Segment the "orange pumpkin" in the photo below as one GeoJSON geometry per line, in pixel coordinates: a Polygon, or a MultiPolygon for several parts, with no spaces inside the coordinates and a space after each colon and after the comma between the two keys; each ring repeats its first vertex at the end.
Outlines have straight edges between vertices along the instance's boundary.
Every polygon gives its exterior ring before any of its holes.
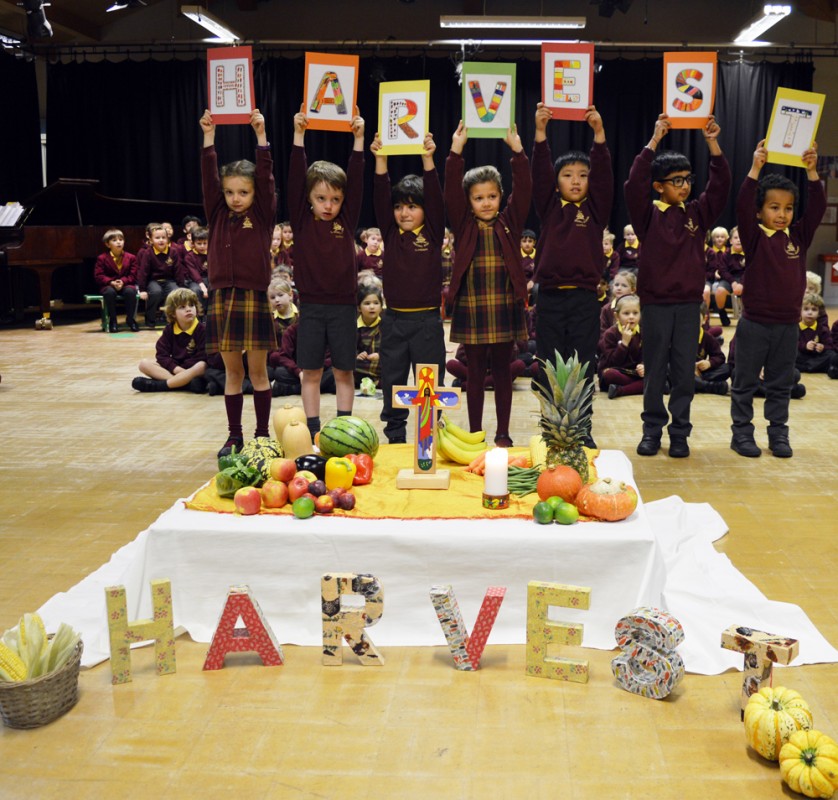
{"type": "Polygon", "coordinates": [[[546,468],[538,478],[536,489],[540,499],[544,501],[551,497],[559,497],[566,502],[573,503],[583,484],[582,479],[578,472],[571,467],[563,465],[558,465],[546,468]]]}
{"type": "Polygon", "coordinates": [[[631,515],[637,507],[638,499],[636,489],[622,482],[618,482],[611,478],[603,478],[591,484],[584,485],[577,494],[575,503],[580,513],[598,520],[609,521],[615,521],[624,519],[631,515]]]}

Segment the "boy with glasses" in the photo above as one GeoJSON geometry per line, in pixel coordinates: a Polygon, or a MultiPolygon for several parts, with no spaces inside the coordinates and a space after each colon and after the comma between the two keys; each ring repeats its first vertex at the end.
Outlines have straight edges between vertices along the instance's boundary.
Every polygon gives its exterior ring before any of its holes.
{"type": "Polygon", "coordinates": [[[696,199],[688,201],[695,179],[689,160],[682,154],[671,151],[655,154],[659,143],[672,127],[668,115],[662,113],[657,119],[652,138],[635,159],[624,188],[631,223],[639,239],[643,242],[637,288],[643,312],[645,373],[642,414],[643,432],[637,451],[638,455],[653,456],[659,451],[663,426],[669,422],[670,456],[676,458],[689,457],[690,407],[694,392],[696,325],[705,282],[704,245],[706,234],[724,209],[730,189],[731,179],[729,167],[718,143],[720,127],[711,115],[702,131],[710,153],[710,176],[704,192],[696,199]],[[668,378],[671,386],[668,408],[664,405],[664,385],[668,378]],[[648,202],[648,189],[650,181],[660,199],[648,202]]]}

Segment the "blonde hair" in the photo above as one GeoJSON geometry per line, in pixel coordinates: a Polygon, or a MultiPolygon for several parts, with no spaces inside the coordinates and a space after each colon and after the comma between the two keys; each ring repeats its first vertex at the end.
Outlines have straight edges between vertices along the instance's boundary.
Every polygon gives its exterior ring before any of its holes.
{"type": "Polygon", "coordinates": [[[804,295],[801,307],[802,308],[808,305],[816,307],[822,313],[825,309],[825,303],[821,296],[817,293],[809,292],[804,295]]]}
{"type": "Polygon", "coordinates": [[[806,274],[807,288],[810,284],[816,288],[817,295],[822,293],[822,280],[821,276],[816,273],[812,271],[807,271],[806,274]]]}
{"type": "Polygon", "coordinates": [[[621,276],[625,279],[629,286],[633,294],[636,291],[637,283],[637,277],[636,273],[630,270],[625,270],[621,269],[615,274],[614,278],[621,276]]]}
{"type": "Polygon", "coordinates": [[[106,245],[113,239],[118,237],[125,238],[124,234],[121,230],[113,228],[115,229],[108,229],[103,236],[102,241],[106,245]]]}
{"type": "Polygon", "coordinates": [[[624,237],[628,234],[634,234],[635,232],[632,225],[628,224],[624,226],[623,233],[624,237]]]}
{"type": "Polygon", "coordinates": [[[357,282],[358,287],[372,287],[377,288],[380,292],[383,288],[383,281],[377,276],[373,270],[368,269],[366,270],[362,270],[358,273],[357,282]]]}
{"type": "Polygon", "coordinates": [[[729,238],[729,233],[727,229],[722,226],[718,226],[713,228],[711,232],[711,240],[718,235],[723,234],[726,240],[729,238]]]}
{"type": "Polygon", "coordinates": [[[270,281],[268,289],[268,293],[280,294],[283,293],[290,295],[292,294],[292,289],[290,284],[287,280],[280,278],[276,278],[270,281]]]}
{"type": "Polygon", "coordinates": [[[193,304],[196,308],[199,315],[203,311],[197,296],[192,290],[185,288],[178,288],[170,293],[167,297],[165,303],[165,312],[168,324],[173,324],[176,320],[176,309],[193,304]]]}
{"type": "Polygon", "coordinates": [[[616,238],[614,234],[606,230],[603,234],[603,241],[613,245],[616,238]]]}

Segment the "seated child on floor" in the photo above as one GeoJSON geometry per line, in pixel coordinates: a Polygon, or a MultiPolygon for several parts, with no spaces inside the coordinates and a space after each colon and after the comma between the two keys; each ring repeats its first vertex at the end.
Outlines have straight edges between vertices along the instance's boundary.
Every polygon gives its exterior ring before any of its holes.
{"type": "Polygon", "coordinates": [[[620,268],[620,255],[614,250],[615,235],[606,228],[603,234],[603,254],[604,258],[602,275],[605,280],[608,281],[614,278],[620,268]]]}
{"type": "MultiPolygon", "coordinates": [[[[270,352],[268,359],[268,367],[273,376],[272,393],[273,397],[301,394],[301,369],[297,364],[297,348],[299,321],[295,321],[284,330],[279,350],[270,352]]],[[[336,393],[336,386],[329,351],[326,347],[323,369],[319,387],[321,394],[336,393]]]]}
{"type": "Polygon", "coordinates": [[[206,369],[205,326],[198,320],[199,302],[194,292],[184,288],[177,288],[166,297],[165,312],[168,323],[159,337],[156,347],[156,359],[143,359],[138,367],[146,377],[138,377],[133,380],[132,387],[140,392],[152,392],[188,388],[197,393],[203,393],[206,389],[206,383],[202,377],[206,369]]]}
{"type": "Polygon", "coordinates": [[[833,340],[828,324],[824,301],[818,294],[808,293],[803,298],[801,317],[799,325],[798,351],[796,359],[796,367],[802,372],[828,372],[835,362],[835,353],[833,340]]]}
{"type": "Polygon", "coordinates": [[[617,251],[620,259],[621,268],[637,273],[639,264],[640,247],[640,243],[632,225],[629,224],[625,226],[623,231],[624,239],[617,251]]]}
{"type": "MultiPolygon", "coordinates": [[[[718,341],[713,335],[706,333],[700,326],[696,363],[695,392],[725,395],[728,391],[727,379],[730,373],[724,354],[718,341]]],[[[706,308],[702,302],[702,319],[706,308]]]]}
{"type": "MultiPolygon", "coordinates": [[[[718,288],[727,264],[729,234],[726,228],[719,226],[714,228],[710,234],[708,246],[705,251],[705,261],[706,265],[705,276],[705,286],[703,298],[709,309],[712,294],[718,288]]],[[[719,316],[723,326],[728,326],[730,321],[723,306],[718,307],[719,316]]]]}
{"type": "Polygon", "coordinates": [[[378,389],[380,385],[381,372],[380,359],[380,350],[382,333],[381,326],[382,296],[381,291],[377,286],[368,284],[359,287],[358,293],[359,305],[359,315],[357,321],[357,357],[354,372],[354,380],[356,389],[360,387],[362,378],[367,377],[371,378],[378,389]]]}
{"type": "Polygon", "coordinates": [[[191,289],[203,303],[208,299],[211,287],[209,282],[207,256],[209,241],[209,228],[198,226],[190,229],[191,249],[186,251],[181,264],[181,271],[178,281],[181,285],[191,289]]]}
{"type": "Polygon", "coordinates": [[[615,324],[615,317],[614,310],[617,300],[621,297],[628,294],[634,294],[636,290],[637,280],[636,274],[630,270],[620,269],[613,277],[611,284],[611,300],[603,305],[600,314],[600,336],[615,324]]]}
{"type": "MultiPolygon", "coordinates": [[[[461,388],[462,392],[468,392],[468,358],[465,347],[461,343],[456,350],[455,357],[446,363],[446,371],[454,377],[452,386],[461,388]]],[[[529,371],[525,360],[519,356],[519,344],[516,343],[513,347],[510,360],[510,373],[513,382],[518,377],[529,371]]],[[[494,386],[494,380],[491,367],[491,355],[489,355],[486,371],[483,382],[483,390],[492,390],[494,386]]],[[[530,377],[535,377],[538,372],[538,363],[530,355],[530,377]]]]}
{"type": "MultiPolygon", "coordinates": [[[[807,391],[805,385],[801,383],[801,373],[799,369],[795,368],[793,372],[793,381],[790,396],[791,399],[800,399],[804,397],[807,391]]],[[[731,383],[733,382],[735,370],[736,335],[734,331],[734,335],[730,342],[727,357],[727,362],[731,383]]],[[[764,398],[766,395],[765,389],[764,368],[760,370],[757,388],[754,396],[764,398]]]]}
{"type": "Polygon", "coordinates": [[[620,297],[615,305],[616,323],[604,332],[600,340],[600,355],[598,363],[598,370],[601,390],[608,392],[609,400],[621,396],[643,394],[643,381],[645,370],[642,360],[642,341],[640,329],[640,320],[641,314],[639,298],[632,293],[620,297]]]}

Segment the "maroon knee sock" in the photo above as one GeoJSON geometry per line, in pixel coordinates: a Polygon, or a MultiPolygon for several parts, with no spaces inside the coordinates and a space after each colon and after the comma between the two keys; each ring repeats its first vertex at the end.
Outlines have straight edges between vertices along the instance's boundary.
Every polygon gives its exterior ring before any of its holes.
{"type": "Polygon", "coordinates": [[[510,360],[513,344],[509,343],[499,343],[492,346],[492,374],[494,385],[495,401],[497,424],[497,435],[508,437],[512,400],[512,378],[510,368],[510,360]]]}
{"type": "Polygon", "coordinates": [[[269,429],[272,393],[270,388],[263,390],[254,390],[253,395],[254,406],[256,421],[255,437],[270,437],[269,429]]]}
{"type": "Polygon", "coordinates": [[[484,400],[484,377],[486,372],[487,354],[487,345],[465,345],[467,360],[467,383],[471,390],[467,392],[467,405],[470,429],[473,433],[482,429],[482,423],[484,400]]]}
{"type": "Polygon", "coordinates": [[[225,406],[227,415],[229,432],[231,436],[237,436],[243,438],[242,419],[243,399],[243,395],[240,393],[231,395],[225,394],[225,406]]]}

